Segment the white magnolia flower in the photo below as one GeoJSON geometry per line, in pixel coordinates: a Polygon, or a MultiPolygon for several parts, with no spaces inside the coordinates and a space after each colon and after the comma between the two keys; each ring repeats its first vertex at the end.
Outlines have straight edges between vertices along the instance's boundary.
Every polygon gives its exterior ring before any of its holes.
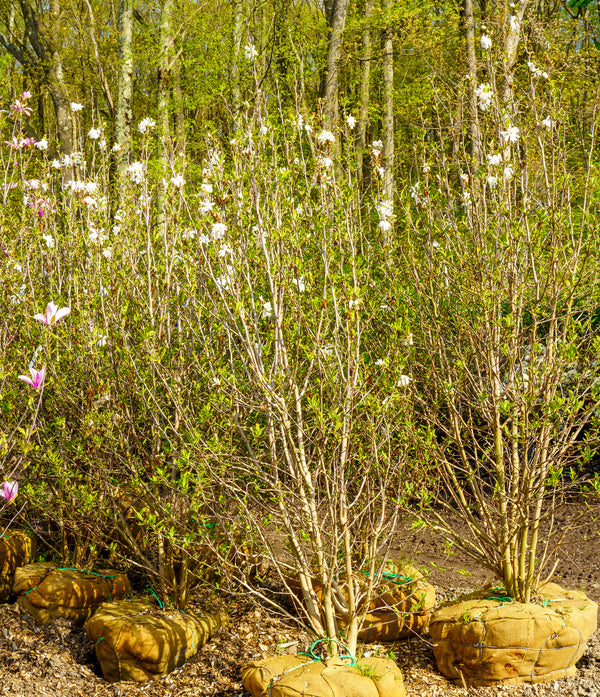
{"type": "Polygon", "coordinates": [[[428,174],[430,173],[431,169],[430,165],[428,163],[424,163],[422,169],[423,174],[427,175],[428,174]]]}
{"type": "Polygon", "coordinates": [[[199,207],[199,211],[203,216],[211,212],[214,207],[214,202],[205,199],[200,202],[199,207]]]}
{"type": "Polygon", "coordinates": [[[312,127],[310,124],[306,123],[304,126],[305,133],[307,134],[311,134],[313,131],[312,127]]]}
{"type": "Polygon", "coordinates": [[[138,125],[138,131],[143,134],[150,130],[155,129],[156,123],[154,119],[146,117],[138,125]]]}
{"type": "Polygon", "coordinates": [[[200,191],[205,194],[212,194],[213,192],[213,187],[211,183],[205,180],[202,184],[200,188],[200,191]]]}
{"type": "Polygon", "coordinates": [[[327,157],[319,157],[317,160],[318,164],[322,167],[326,169],[328,169],[332,168],[334,163],[332,159],[327,157]]]}
{"type": "Polygon", "coordinates": [[[47,150],[48,146],[48,143],[46,139],[41,139],[40,141],[36,142],[35,146],[39,151],[47,150]]]}
{"type": "Polygon", "coordinates": [[[141,184],[144,179],[144,168],[143,163],[139,161],[135,161],[127,167],[127,172],[129,175],[131,181],[136,184],[141,184]]]}
{"type": "Polygon", "coordinates": [[[116,143],[112,146],[111,150],[113,153],[117,153],[121,151],[122,150],[122,146],[120,144],[116,143]]]}
{"type": "Polygon", "coordinates": [[[398,387],[405,387],[409,385],[412,379],[410,376],[404,374],[400,376],[398,381],[396,385],[398,387]]]}
{"type": "Polygon", "coordinates": [[[244,50],[244,54],[247,60],[253,60],[257,57],[258,53],[258,52],[255,47],[251,42],[250,42],[245,45],[244,50]]]}
{"type": "Polygon", "coordinates": [[[44,240],[46,244],[47,248],[53,248],[55,245],[55,240],[52,236],[52,235],[47,234],[43,234],[42,237],[44,240]]]}
{"type": "Polygon", "coordinates": [[[263,303],[261,315],[263,319],[267,319],[271,317],[273,309],[272,304],[268,301],[264,301],[263,303]]]}
{"type": "Polygon", "coordinates": [[[382,151],[383,149],[383,144],[382,140],[372,141],[371,148],[374,150],[378,151],[382,151]]]}
{"type": "Polygon", "coordinates": [[[70,102],[70,107],[72,112],[77,112],[81,111],[84,107],[82,104],[74,102],[70,102]]]}
{"type": "Polygon", "coordinates": [[[373,169],[375,174],[379,179],[383,179],[385,174],[385,171],[383,166],[377,166],[373,169]]]}
{"type": "Polygon", "coordinates": [[[487,184],[489,188],[495,188],[497,184],[497,177],[492,175],[487,176],[487,184]]]}
{"type": "Polygon", "coordinates": [[[38,179],[32,179],[30,180],[26,180],[22,183],[26,189],[32,190],[36,190],[41,188],[41,181],[38,179]]]}
{"type": "Polygon", "coordinates": [[[520,135],[520,131],[518,127],[514,126],[509,126],[506,131],[501,131],[501,135],[505,141],[509,142],[514,143],[518,142],[520,135]]]}
{"type": "Polygon", "coordinates": [[[227,244],[222,244],[219,249],[218,252],[218,256],[221,257],[225,257],[232,254],[233,253],[233,249],[227,244]]]}
{"type": "Polygon", "coordinates": [[[61,162],[57,159],[53,159],[51,163],[51,167],[55,169],[60,169],[61,167],[61,162]]]}
{"type": "Polygon", "coordinates": [[[335,138],[334,134],[330,131],[326,130],[322,130],[317,137],[318,144],[324,145],[327,143],[335,143],[335,138]]]}
{"type": "Polygon", "coordinates": [[[83,203],[89,208],[87,209],[93,208],[97,209],[97,203],[96,199],[90,196],[86,196],[85,198],[84,196],[83,203]]]}
{"type": "Polygon", "coordinates": [[[476,88],[475,93],[478,99],[479,107],[482,111],[486,111],[491,105],[493,101],[493,92],[491,86],[487,83],[482,83],[476,88]]]}
{"type": "Polygon", "coordinates": [[[435,248],[439,248],[441,247],[440,243],[436,240],[435,239],[432,243],[432,247],[435,248]]]}
{"type": "Polygon", "coordinates": [[[498,153],[499,154],[488,154],[487,157],[489,166],[497,166],[501,164],[502,162],[502,154],[498,153]]]}
{"type": "Polygon", "coordinates": [[[113,234],[117,234],[121,231],[122,227],[120,224],[114,224],[112,230],[113,234]]]}
{"type": "Polygon", "coordinates": [[[104,248],[102,252],[103,256],[107,259],[111,259],[112,257],[112,249],[108,247],[106,248],[104,248]]]}
{"type": "Polygon", "coordinates": [[[549,116],[547,116],[541,123],[542,127],[546,130],[551,131],[555,123],[553,119],[549,116]]]}
{"type": "Polygon", "coordinates": [[[464,172],[463,171],[460,175],[460,178],[464,185],[469,183],[469,177],[468,173],[464,172]]]}
{"type": "Polygon", "coordinates": [[[261,125],[259,128],[259,135],[262,136],[266,136],[268,132],[268,128],[266,125],[262,124],[261,125]]]}
{"type": "Polygon", "coordinates": [[[484,34],[481,37],[481,48],[486,51],[491,49],[492,45],[492,39],[488,36],[484,34]]]}
{"type": "Polygon", "coordinates": [[[172,176],[170,181],[175,187],[180,189],[183,188],[184,184],[184,179],[183,175],[179,174],[172,176]]]}
{"type": "Polygon", "coordinates": [[[393,228],[392,227],[391,223],[387,220],[382,220],[378,223],[378,228],[384,233],[389,231],[393,228]]]}
{"type": "Polygon", "coordinates": [[[383,200],[375,204],[376,209],[381,219],[384,220],[393,217],[394,213],[393,201],[388,199],[389,200],[383,200]]]}
{"type": "Polygon", "coordinates": [[[511,165],[508,165],[508,166],[504,168],[503,174],[503,178],[504,182],[509,182],[513,179],[514,175],[514,171],[511,165]]]}
{"type": "Polygon", "coordinates": [[[213,224],[211,232],[213,239],[218,240],[223,239],[227,231],[227,225],[224,223],[218,222],[213,224]]]}
{"type": "Polygon", "coordinates": [[[304,119],[302,115],[298,113],[296,120],[296,125],[297,129],[301,131],[303,129],[304,125],[304,119]]]}
{"type": "Polygon", "coordinates": [[[88,133],[88,137],[93,140],[96,140],[100,138],[102,134],[102,132],[100,128],[92,128],[88,133]]]}
{"type": "Polygon", "coordinates": [[[107,345],[108,340],[108,336],[106,335],[101,335],[98,340],[97,342],[97,346],[99,347],[103,347],[107,345]]]}
{"type": "Polygon", "coordinates": [[[375,366],[385,366],[386,364],[386,360],[381,358],[375,361],[375,366]]]}
{"type": "Polygon", "coordinates": [[[296,286],[299,292],[301,293],[305,291],[306,287],[305,283],[304,278],[302,275],[299,279],[294,278],[292,281],[296,286]]]}
{"type": "Polygon", "coordinates": [[[91,182],[84,183],[83,187],[87,194],[92,194],[96,193],[99,185],[95,182],[89,181],[91,182]]]}
{"type": "Polygon", "coordinates": [[[346,122],[349,129],[352,130],[355,128],[356,124],[356,118],[352,115],[351,114],[346,117],[346,122]]]}
{"type": "Polygon", "coordinates": [[[211,241],[209,236],[204,233],[201,233],[198,237],[198,242],[200,246],[202,246],[206,245],[211,241]]]}
{"type": "Polygon", "coordinates": [[[520,24],[518,18],[514,15],[513,14],[510,18],[510,28],[513,33],[518,33],[520,30],[520,24]]]}

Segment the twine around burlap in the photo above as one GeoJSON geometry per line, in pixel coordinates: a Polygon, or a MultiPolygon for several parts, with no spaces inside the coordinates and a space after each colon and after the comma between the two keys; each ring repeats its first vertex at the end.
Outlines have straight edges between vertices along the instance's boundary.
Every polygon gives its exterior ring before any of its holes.
{"type": "Polygon", "coordinates": [[[398,666],[392,660],[379,658],[361,658],[356,666],[349,665],[342,659],[314,660],[301,655],[287,655],[254,661],[242,667],[242,679],[245,689],[249,691],[253,697],[406,697],[402,674],[398,666]]]}
{"type": "Polygon", "coordinates": [[[18,603],[24,610],[33,616],[37,624],[44,624],[53,619],[66,618],[80,625],[87,620],[101,603],[109,600],[122,598],[130,592],[130,586],[126,575],[112,569],[102,569],[91,571],[58,566],[57,564],[47,562],[24,566],[17,569],[15,573],[13,591],[17,596],[18,603]]]}
{"type": "Polygon", "coordinates": [[[86,624],[87,634],[95,644],[96,654],[106,681],[113,682],[124,680],[141,682],[156,678],[172,671],[194,655],[216,629],[226,623],[227,619],[223,613],[197,615],[189,612],[160,610],[154,604],[137,600],[103,604],[86,624]]]}
{"type": "Polygon", "coordinates": [[[502,590],[487,588],[464,597],[455,604],[436,611],[431,618],[430,627],[438,669],[457,684],[465,683],[470,686],[482,686],[499,683],[510,684],[546,682],[574,675],[576,671],[576,663],[583,653],[587,640],[596,631],[598,605],[580,591],[567,591],[555,583],[548,583],[538,590],[535,603],[522,604],[502,595],[502,590]]]}
{"type": "MultiPolygon", "coordinates": [[[[393,641],[425,633],[435,604],[435,588],[425,580],[422,574],[414,566],[404,563],[387,562],[384,566],[373,592],[363,623],[358,635],[359,640],[371,643],[386,641],[393,641]]],[[[296,601],[303,603],[303,595],[298,579],[289,578],[288,583],[296,601]]],[[[347,627],[348,617],[338,609],[335,616],[341,627],[347,627]]],[[[322,584],[318,581],[313,579],[313,587],[319,600],[323,599],[322,584]]],[[[370,579],[366,574],[356,576],[359,587],[365,589],[370,579]]],[[[343,586],[341,592],[345,595],[347,590],[343,586]]]]}
{"type": "Polygon", "coordinates": [[[0,602],[5,604],[9,600],[14,584],[14,575],[17,568],[31,563],[35,554],[36,546],[35,540],[25,531],[17,530],[10,530],[0,536],[0,602]]]}

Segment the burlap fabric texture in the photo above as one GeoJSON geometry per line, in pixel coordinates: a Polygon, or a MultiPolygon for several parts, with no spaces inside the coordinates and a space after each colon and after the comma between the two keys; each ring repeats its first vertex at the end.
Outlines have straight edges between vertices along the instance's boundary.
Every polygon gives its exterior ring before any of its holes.
{"type": "Polygon", "coordinates": [[[527,604],[512,601],[502,594],[502,589],[486,588],[464,597],[455,604],[436,611],[432,616],[429,629],[434,645],[434,652],[439,670],[457,684],[465,683],[470,686],[484,686],[497,683],[510,684],[547,682],[574,675],[576,671],[576,663],[583,653],[586,642],[596,630],[598,605],[580,591],[567,591],[555,583],[547,583],[535,595],[536,602],[527,604]]]}
{"type": "MultiPolygon", "coordinates": [[[[380,580],[375,588],[361,629],[358,635],[359,640],[372,643],[384,641],[394,641],[426,632],[435,603],[435,587],[425,581],[423,575],[414,567],[408,564],[388,562],[384,566],[380,580]]],[[[303,598],[299,581],[289,578],[288,582],[296,600],[303,604],[303,598]]],[[[366,588],[369,580],[367,575],[357,575],[359,587],[366,588]]],[[[346,627],[348,623],[348,616],[338,612],[337,619],[341,627],[346,627]]],[[[321,600],[323,596],[321,584],[314,579],[313,584],[317,597],[321,600]]]]}
{"type": "Polygon", "coordinates": [[[77,624],[82,624],[90,617],[101,603],[109,600],[122,598],[130,592],[130,586],[126,575],[112,569],[101,569],[90,571],[61,567],[53,563],[39,563],[21,567],[16,570],[13,589],[20,606],[34,618],[37,624],[42,625],[53,619],[66,618],[77,624]]]}
{"type": "Polygon", "coordinates": [[[288,655],[251,662],[242,668],[242,678],[244,687],[255,697],[406,697],[402,674],[398,666],[390,660],[379,658],[362,658],[354,668],[341,659],[312,660],[305,656],[288,655]]]}
{"type": "Polygon", "coordinates": [[[35,554],[36,544],[34,539],[25,532],[20,530],[9,530],[0,537],[0,602],[4,603],[8,602],[14,585],[14,575],[17,568],[31,563],[35,554]]]}
{"type": "Polygon", "coordinates": [[[226,623],[226,616],[221,613],[206,615],[196,615],[189,612],[160,610],[154,605],[145,601],[123,601],[103,604],[86,624],[87,634],[95,644],[96,654],[106,681],[113,682],[124,680],[142,682],[159,677],[172,671],[194,655],[216,629],[226,623]]]}

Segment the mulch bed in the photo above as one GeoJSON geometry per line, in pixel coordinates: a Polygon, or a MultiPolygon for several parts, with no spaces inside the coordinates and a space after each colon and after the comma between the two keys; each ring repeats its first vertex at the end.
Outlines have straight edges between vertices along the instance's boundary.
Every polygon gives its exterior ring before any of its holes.
{"type": "MultiPolygon", "coordinates": [[[[54,621],[43,627],[36,627],[32,619],[16,604],[0,605],[0,695],[14,697],[38,697],[42,695],[61,697],[174,697],[197,696],[248,697],[241,684],[240,667],[249,660],[305,649],[311,644],[310,636],[291,621],[276,616],[272,609],[262,607],[251,599],[242,597],[234,601],[228,609],[231,619],[229,625],[217,631],[211,640],[187,664],[161,679],[143,684],[123,683],[110,684],[102,679],[95,657],[93,645],[82,628],[73,627],[67,620],[54,621]]],[[[384,645],[369,644],[364,647],[366,655],[392,656],[403,670],[408,697],[506,696],[600,697],[600,631],[591,639],[580,663],[577,677],[545,684],[464,689],[453,685],[437,672],[432,650],[426,639],[416,638],[384,645]]],[[[453,597],[468,589],[455,588],[440,592],[442,600],[453,597]]],[[[215,607],[215,601],[206,596],[194,599],[206,608],[215,607]]]]}

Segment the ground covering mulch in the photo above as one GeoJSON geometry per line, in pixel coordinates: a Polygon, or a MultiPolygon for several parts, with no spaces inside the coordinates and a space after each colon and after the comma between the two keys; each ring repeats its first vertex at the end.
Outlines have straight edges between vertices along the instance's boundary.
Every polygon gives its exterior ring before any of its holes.
{"type": "MultiPolygon", "coordinates": [[[[219,630],[185,665],[159,680],[140,684],[124,682],[109,684],[101,676],[93,645],[82,628],[72,626],[68,620],[56,620],[41,628],[16,604],[0,605],[0,696],[13,697],[143,697],[174,697],[199,696],[248,697],[241,683],[240,667],[249,661],[269,656],[307,650],[312,638],[292,621],[276,614],[272,608],[261,605],[248,595],[229,597],[223,595],[215,596],[206,590],[194,595],[193,609],[208,610],[226,609],[230,618],[229,624],[219,630]]],[[[453,685],[437,671],[429,637],[415,638],[383,645],[369,644],[364,646],[365,655],[392,656],[402,669],[408,697],[421,697],[523,697],[600,697],[600,631],[589,641],[575,677],[544,684],[477,688],[464,688],[453,685]]],[[[489,580],[489,575],[457,556],[446,554],[440,542],[425,533],[416,533],[409,529],[398,536],[397,553],[401,550],[429,573],[429,579],[438,588],[438,602],[453,599],[489,580]]],[[[561,551],[561,566],[554,579],[566,588],[582,589],[596,602],[600,601],[600,538],[597,524],[590,519],[589,525],[573,533],[561,551]]]]}

